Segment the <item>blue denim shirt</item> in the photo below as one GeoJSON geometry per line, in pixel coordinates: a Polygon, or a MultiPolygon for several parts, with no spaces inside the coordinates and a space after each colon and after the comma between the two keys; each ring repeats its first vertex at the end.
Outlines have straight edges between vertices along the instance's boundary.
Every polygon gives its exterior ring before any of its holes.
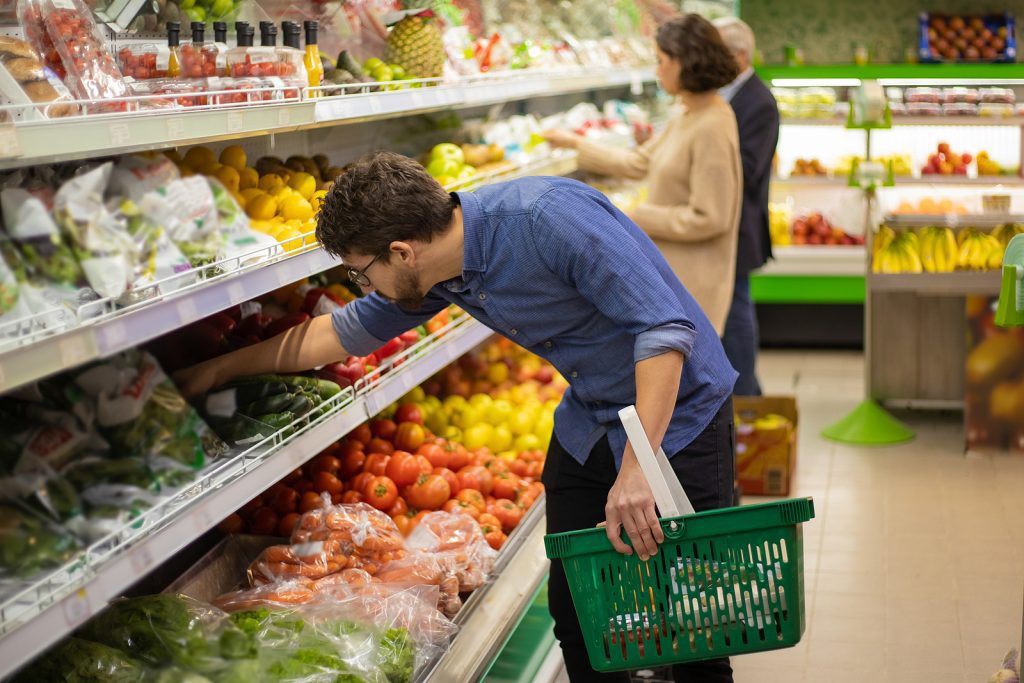
{"type": "Polygon", "coordinates": [[[600,192],[582,183],[564,178],[530,177],[488,186],[471,193],[456,193],[464,216],[464,256],[462,277],[432,287],[420,311],[408,312],[373,293],[334,312],[333,324],[343,346],[354,355],[366,355],[400,333],[424,322],[452,302],[487,326],[551,362],[571,384],[555,414],[555,434],[566,451],[583,464],[599,439],[607,433],[618,465],[627,441],[616,412],[636,401],[635,363],[674,349],[686,357],[673,416],[662,446],[669,455],[684,449],[702,432],[731,394],[736,375],[711,324],[650,239],[600,192]]]}

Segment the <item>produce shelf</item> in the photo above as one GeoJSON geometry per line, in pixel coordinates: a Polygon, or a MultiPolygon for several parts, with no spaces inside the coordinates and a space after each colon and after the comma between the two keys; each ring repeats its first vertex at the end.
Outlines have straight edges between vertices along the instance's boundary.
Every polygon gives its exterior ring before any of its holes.
{"type": "Polygon", "coordinates": [[[848,187],[848,180],[846,176],[835,175],[837,176],[804,176],[772,177],[770,182],[774,185],[785,187],[848,187]]]}
{"type": "Polygon", "coordinates": [[[751,297],[758,304],[825,304],[863,304],[865,300],[865,276],[793,275],[770,275],[752,274],[751,279],[751,297]]]}
{"type": "Polygon", "coordinates": [[[765,265],[757,274],[764,277],[787,275],[814,276],[863,276],[865,272],[865,247],[861,245],[843,246],[832,246],[820,245],[810,246],[801,245],[797,246],[773,246],[774,259],[765,265]]]}
{"type": "MultiPolygon", "coordinates": [[[[151,286],[152,298],[123,308],[117,308],[114,301],[106,299],[91,303],[81,314],[84,319],[78,326],[56,331],[42,328],[33,320],[19,321],[14,324],[40,328],[7,341],[0,341],[0,393],[63,370],[131,348],[192,322],[288,284],[336,266],[338,262],[316,245],[307,245],[302,252],[286,252],[276,246],[227,260],[232,262],[260,257],[261,261],[224,272],[227,262],[220,262],[174,276],[151,286]],[[159,292],[173,281],[177,288],[166,295],[159,292]],[[191,283],[182,285],[183,278],[191,283]]],[[[576,153],[559,151],[548,156],[505,170],[481,175],[453,186],[448,189],[470,189],[493,182],[529,175],[566,175],[577,170],[576,153]]]]}
{"type": "MultiPolygon", "coordinates": [[[[973,126],[1002,127],[1017,127],[1024,126],[1024,117],[942,116],[892,116],[893,127],[906,126],[935,126],[950,127],[973,126]]],[[[788,126],[809,126],[840,127],[845,128],[847,122],[845,118],[799,118],[788,117],[781,119],[781,124],[788,126]]]]}
{"type": "MultiPolygon", "coordinates": [[[[280,431],[243,452],[214,462],[192,482],[129,522],[124,527],[89,547],[84,553],[65,566],[0,597],[0,679],[7,676],[91,617],[130,585],[249,500],[255,492],[261,492],[389,404],[376,395],[392,396],[396,386],[413,386],[489,338],[493,332],[468,316],[462,316],[415,346],[393,357],[388,371],[353,389],[349,388],[325,404],[329,411],[316,419],[302,418],[293,423],[295,433],[285,438],[280,431]],[[414,379],[398,379],[406,374],[414,379]]],[[[516,572],[528,570],[531,565],[515,559],[516,572]]],[[[535,542],[543,559],[542,537],[535,542]]]]}
{"type": "Polygon", "coordinates": [[[955,186],[959,185],[991,187],[1004,186],[1019,186],[1024,185],[1024,178],[1015,175],[981,176],[974,177],[953,175],[931,175],[922,177],[902,176],[896,176],[895,181],[895,186],[927,186],[932,185],[955,186]]]}
{"type": "Polygon", "coordinates": [[[829,79],[893,79],[916,82],[937,79],[961,82],[967,81],[1000,82],[1024,81],[1024,64],[955,63],[951,64],[871,64],[860,66],[852,64],[791,66],[777,65],[758,67],[756,71],[761,78],[768,81],[779,79],[808,80],[829,79]]]}
{"type": "Polygon", "coordinates": [[[910,292],[929,295],[982,295],[995,296],[999,294],[1001,274],[999,271],[985,271],[981,272],[919,273],[885,274],[872,273],[869,277],[871,289],[878,292],[910,292]]]}
{"type": "Polygon", "coordinates": [[[892,228],[914,228],[932,226],[944,226],[952,228],[969,227],[982,229],[993,228],[1006,223],[1024,223],[1024,215],[1018,214],[992,214],[968,214],[964,215],[952,214],[889,214],[885,216],[882,222],[892,228]]]}
{"type": "MultiPolygon", "coordinates": [[[[655,79],[653,68],[582,68],[553,71],[513,71],[439,84],[436,80],[402,81],[402,90],[368,93],[374,84],[309,89],[299,98],[283,102],[256,102],[241,106],[212,106],[110,114],[86,115],[43,121],[28,121],[0,126],[0,169],[212,142],[413,114],[447,108],[471,106],[596,89],[629,86],[635,91],[655,79]]],[[[127,107],[137,109],[139,102],[154,97],[125,98],[127,107]]],[[[272,99],[283,99],[284,89],[272,99]]],[[[8,105],[0,110],[19,109],[8,105]]]]}
{"type": "Polygon", "coordinates": [[[547,576],[549,565],[544,548],[545,521],[543,500],[539,499],[516,529],[503,548],[496,564],[492,581],[472,594],[455,620],[460,629],[450,646],[432,666],[427,668],[418,680],[432,683],[462,683],[479,680],[487,671],[534,600],[538,589],[547,576]]]}

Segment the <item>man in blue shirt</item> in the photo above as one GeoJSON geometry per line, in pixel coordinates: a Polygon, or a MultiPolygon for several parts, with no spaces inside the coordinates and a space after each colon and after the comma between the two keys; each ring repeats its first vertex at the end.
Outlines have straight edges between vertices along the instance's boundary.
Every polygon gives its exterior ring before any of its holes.
{"type": "MultiPolygon", "coordinates": [[[[413,160],[391,153],[376,153],[354,165],[330,190],[319,216],[317,234],[324,249],[344,259],[351,279],[369,295],[269,340],[196,366],[177,377],[186,394],[195,395],[240,375],[299,371],[374,351],[392,337],[423,323],[452,302],[502,335],[552,362],[571,384],[555,415],[555,431],[544,472],[548,533],[592,527],[606,520],[608,536],[618,551],[649,558],[663,539],[652,495],[616,415],[620,408],[634,403],[652,444],[662,444],[697,510],[731,505],[734,468],[731,395],[736,376],[710,323],[647,236],[599,192],[573,180],[542,177],[526,178],[486,187],[472,193],[447,193],[413,160]],[[621,542],[623,529],[632,545],[621,542]]],[[[560,562],[554,562],[549,583],[549,600],[571,681],[627,680],[625,673],[600,676],[591,669],[560,562]]],[[[677,681],[732,681],[728,659],[678,667],[677,681]]]]}

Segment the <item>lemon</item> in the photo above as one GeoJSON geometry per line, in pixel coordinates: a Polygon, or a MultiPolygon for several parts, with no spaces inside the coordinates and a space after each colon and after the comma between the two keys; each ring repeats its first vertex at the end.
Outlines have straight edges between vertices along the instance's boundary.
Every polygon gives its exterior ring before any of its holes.
{"type": "Polygon", "coordinates": [[[245,188],[247,189],[242,189],[239,193],[247,202],[251,201],[255,197],[266,194],[264,191],[257,188],[245,188]]]}
{"type": "Polygon", "coordinates": [[[302,246],[302,241],[300,233],[297,229],[291,227],[287,227],[282,232],[278,233],[277,238],[282,245],[285,251],[292,251],[298,249],[302,246]]]}
{"type": "Polygon", "coordinates": [[[210,161],[196,168],[200,174],[210,177],[216,177],[218,173],[223,166],[218,161],[210,161]]]}
{"type": "Polygon", "coordinates": [[[164,156],[176,164],[180,164],[184,160],[180,154],[176,149],[171,149],[163,152],[164,156]]]}
{"type": "Polygon", "coordinates": [[[248,167],[239,170],[240,182],[240,189],[245,189],[258,187],[260,178],[258,173],[254,168],[248,167]]]}
{"type": "Polygon", "coordinates": [[[269,233],[271,229],[273,224],[269,221],[261,220],[250,220],[250,227],[258,232],[265,233],[269,233]]]}
{"type": "Polygon", "coordinates": [[[238,192],[240,189],[240,174],[234,167],[224,165],[219,168],[214,175],[227,189],[233,192],[238,192]]]}
{"type": "Polygon", "coordinates": [[[269,195],[263,194],[250,199],[247,203],[246,212],[250,218],[258,220],[269,220],[274,217],[277,211],[277,202],[275,198],[269,195]]]}
{"type": "Polygon", "coordinates": [[[283,200],[279,207],[279,213],[287,220],[291,220],[296,219],[300,221],[307,221],[312,218],[313,212],[312,207],[308,201],[300,196],[294,195],[283,200]]]}
{"type": "Polygon", "coordinates": [[[217,159],[213,152],[209,148],[202,146],[197,146],[188,150],[184,157],[184,162],[194,169],[199,169],[206,164],[212,163],[216,163],[217,159]]]}
{"type": "Polygon", "coordinates": [[[190,177],[195,175],[194,169],[188,164],[183,163],[178,165],[178,169],[180,174],[182,178],[190,177]]]}
{"type": "Polygon", "coordinates": [[[239,145],[231,145],[222,150],[220,157],[220,163],[233,168],[238,171],[243,170],[247,164],[247,156],[245,151],[239,145]]]}
{"type": "Polygon", "coordinates": [[[247,202],[245,198],[240,193],[232,191],[231,194],[234,199],[239,206],[244,210],[247,202]]]}
{"type": "Polygon", "coordinates": [[[288,182],[289,187],[298,192],[304,199],[309,200],[313,195],[316,190],[316,179],[311,175],[304,172],[297,172],[292,176],[288,182]]]}
{"type": "Polygon", "coordinates": [[[266,192],[271,192],[276,189],[284,186],[284,179],[279,175],[273,173],[265,175],[259,179],[258,186],[260,189],[266,192]]]}

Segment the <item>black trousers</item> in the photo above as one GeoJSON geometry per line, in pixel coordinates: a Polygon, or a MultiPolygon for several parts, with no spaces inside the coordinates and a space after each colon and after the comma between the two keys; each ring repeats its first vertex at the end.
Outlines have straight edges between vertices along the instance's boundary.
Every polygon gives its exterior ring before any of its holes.
{"type": "MultiPolygon", "coordinates": [[[[608,440],[604,438],[594,447],[585,465],[581,465],[569,455],[554,438],[551,442],[542,478],[545,486],[547,533],[555,533],[590,528],[605,520],[605,504],[617,473],[608,440]]],[[[670,458],[672,466],[696,511],[732,506],[735,471],[733,409],[730,399],[724,405],[708,427],[686,448],[670,458]]],[[[561,561],[552,560],[548,590],[550,612],[555,622],[554,632],[561,645],[568,674],[572,683],[606,682],[625,683],[630,679],[627,672],[599,674],[591,667],[561,561]]],[[[726,658],[673,666],[673,676],[676,683],[733,683],[730,661],[726,658]]]]}

